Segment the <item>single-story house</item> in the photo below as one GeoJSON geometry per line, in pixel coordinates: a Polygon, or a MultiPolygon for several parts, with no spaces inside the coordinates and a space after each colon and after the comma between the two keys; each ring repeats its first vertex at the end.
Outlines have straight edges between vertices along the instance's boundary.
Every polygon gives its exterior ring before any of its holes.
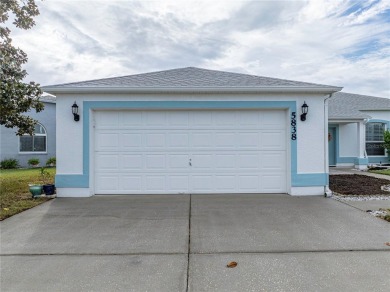
{"type": "Polygon", "coordinates": [[[57,131],[62,134],[57,136],[57,172],[56,179],[57,195],[61,197],[86,196],[97,194],[150,194],[253,193],[287,193],[291,195],[323,195],[328,189],[328,100],[333,93],[340,91],[341,87],[209,70],[190,67],[157,72],[48,86],[42,89],[57,96],[57,131]]]}
{"type": "Polygon", "coordinates": [[[389,163],[389,158],[383,146],[384,138],[383,132],[390,129],[390,99],[342,92],[336,92],[329,101],[329,131],[328,135],[329,145],[329,166],[354,166],[360,169],[365,169],[370,164],[389,163]]]}
{"type": "Polygon", "coordinates": [[[44,93],[40,99],[45,105],[44,110],[38,113],[33,110],[25,114],[31,117],[38,121],[33,136],[30,135],[16,136],[16,130],[12,128],[7,128],[2,125],[0,127],[0,160],[9,159],[17,159],[21,167],[27,167],[29,158],[37,158],[40,162],[40,166],[45,166],[48,159],[56,156],[56,100],[54,96],[44,93]]]}

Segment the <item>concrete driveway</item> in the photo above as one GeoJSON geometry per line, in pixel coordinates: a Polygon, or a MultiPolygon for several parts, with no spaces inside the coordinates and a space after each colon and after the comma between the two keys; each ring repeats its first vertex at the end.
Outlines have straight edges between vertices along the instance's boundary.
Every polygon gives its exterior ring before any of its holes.
{"type": "Polygon", "coordinates": [[[145,196],[95,196],[90,198],[56,199],[1,222],[1,291],[232,291],[388,291],[390,284],[389,271],[390,247],[384,244],[390,241],[390,224],[357,209],[334,200],[321,197],[293,197],[286,195],[162,195],[145,196]],[[239,265],[235,268],[225,267],[231,261],[236,261],[239,265]]]}

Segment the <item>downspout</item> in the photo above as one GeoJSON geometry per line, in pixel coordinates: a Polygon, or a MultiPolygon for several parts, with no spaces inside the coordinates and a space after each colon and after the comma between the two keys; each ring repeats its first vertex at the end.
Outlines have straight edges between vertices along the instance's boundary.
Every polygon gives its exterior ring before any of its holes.
{"type": "MultiPolygon", "coordinates": [[[[328,125],[328,120],[326,108],[328,106],[327,103],[328,99],[329,99],[332,97],[333,93],[330,93],[328,97],[324,99],[324,150],[328,148],[328,141],[327,137],[328,125]]],[[[324,151],[324,173],[329,175],[329,166],[326,162],[328,158],[329,157],[326,157],[328,152],[326,151],[324,151]]],[[[331,197],[333,193],[330,189],[329,186],[329,178],[327,184],[327,185],[324,186],[324,196],[327,197],[331,197]]]]}

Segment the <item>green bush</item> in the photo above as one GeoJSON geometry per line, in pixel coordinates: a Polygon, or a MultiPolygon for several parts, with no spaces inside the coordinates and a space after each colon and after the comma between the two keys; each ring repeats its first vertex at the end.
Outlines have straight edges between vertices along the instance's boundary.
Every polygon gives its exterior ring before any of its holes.
{"type": "Polygon", "coordinates": [[[46,162],[46,166],[56,166],[56,157],[50,157],[46,162]]]}
{"type": "Polygon", "coordinates": [[[28,165],[31,166],[35,166],[39,165],[40,161],[38,158],[32,158],[28,160],[28,165]]]}
{"type": "Polygon", "coordinates": [[[3,169],[15,169],[19,168],[19,161],[16,159],[12,159],[13,158],[9,159],[5,159],[0,162],[0,168],[3,169]]]}
{"type": "Polygon", "coordinates": [[[390,159],[390,131],[388,130],[387,129],[384,133],[384,147],[386,150],[388,155],[389,161],[390,159]]]}

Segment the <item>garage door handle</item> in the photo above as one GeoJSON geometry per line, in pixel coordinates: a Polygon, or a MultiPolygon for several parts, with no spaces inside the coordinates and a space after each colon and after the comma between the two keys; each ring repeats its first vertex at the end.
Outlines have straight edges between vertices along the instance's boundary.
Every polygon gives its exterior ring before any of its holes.
{"type": "Polygon", "coordinates": [[[189,163],[189,165],[192,166],[192,163],[190,158],[189,163]]]}

